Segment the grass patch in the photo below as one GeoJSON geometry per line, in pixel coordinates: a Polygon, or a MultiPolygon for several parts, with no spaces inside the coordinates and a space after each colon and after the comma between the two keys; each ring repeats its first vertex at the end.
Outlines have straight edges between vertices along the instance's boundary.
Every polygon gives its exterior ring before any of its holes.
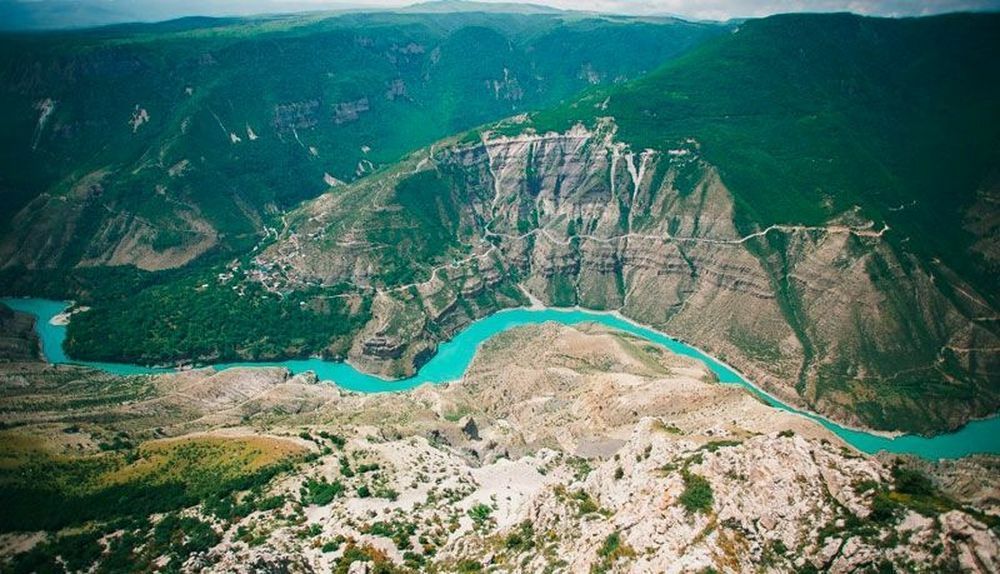
{"type": "Polygon", "coordinates": [[[688,512],[692,514],[701,513],[707,513],[711,511],[714,499],[711,485],[708,480],[701,476],[693,473],[686,469],[682,469],[682,477],[685,488],[679,498],[680,502],[688,512]]]}

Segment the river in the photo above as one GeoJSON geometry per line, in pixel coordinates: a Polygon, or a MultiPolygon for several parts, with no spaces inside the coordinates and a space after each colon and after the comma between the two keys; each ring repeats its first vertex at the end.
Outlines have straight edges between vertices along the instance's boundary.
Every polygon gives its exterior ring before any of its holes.
{"type": "MultiPolygon", "coordinates": [[[[696,348],[614,314],[571,309],[536,309],[520,308],[502,311],[474,322],[449,341],[441,344],[436,355],[412,377],[400,380],[388,380],[359,371],[348,363],[311,359],[248,363],[231,363],[211,365],[219,370],[236,366],[285,367],[295,374],[313,370],[321,380],[329,380],[348,390],[367,393],[402,391],[427,383],[439,383],[460,379],[470,364],[480,344],[498,333],[519,326],[549,322],[571,325],[586,322],[596,323],[632,334],[662,346],[677,354],[692,357],[705,363],[722,383],[741,385],[773,407],[798,414],[816,421],[862,452],[871,454],[881,451],[913,454],[929,459],[956,458],[976,453],[1000,454],[1000,416],[971,422],[955,432],[929,437],[910,435],[889,437],[844,427],[815,414],[797,409],[785,404],[756,387],[727,366],[696,348]]],[[[66,309],[68,303],[44,299],[6,298],[0,300],[12,309],[34,315],[45,358],[49,363],[82,365],[118,375],[133,375],[163,373],[171,370],[126,364],[74,361],[67,356],[63,348],[67,327],[53,323],[52,319],[66,309]]]]}

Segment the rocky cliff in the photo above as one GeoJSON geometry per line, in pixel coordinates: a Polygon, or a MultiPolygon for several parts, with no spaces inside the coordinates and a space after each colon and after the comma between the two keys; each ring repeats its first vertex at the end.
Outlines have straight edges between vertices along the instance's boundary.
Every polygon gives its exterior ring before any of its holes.
{"type": "Polygon", "coordinates": [[[997,336],[987,318],[996,314],[992,307],[942,261],[924,262],[907,251],[889,226],[865,219],[857,208],[838,214],[823,225],[777,224],[763,228],[737,222],[733,196],[715,167],[703,158],[698,141],[687,139],[666,150],[635,150],[617,139],[615,120],[606,117],[592,130],[579,125],[563,133],[537,133],[514,122],[481,134],[478,141],[450,140],[415,154],[394,170],[356,187],[339,188],[294,212],[280,240],[256,260],[265,282],[276,290],[345,283],[375,293],[372,319],[352,348],[352,360],[384,373],[412,373],[419,357],[460,326],[487,312],[522,302],[516,287],[547,304],[611,309],[706,348],[785,400],[824,412],[845,422],[911,430],[948,427],[993,411],[999,398],[990,376],[997,369],[997,336]],[[909,392],[915,381],[934,381],[922,395],[909,392]],[[916,411],[925,419],[919,423],[905,416],[916,411]]]}
{"type": "Polygon", "coordinates": [[[557,102],[592,83],[575,72],[586,65],[600,83],[634,78],[710,36],[723,32],[723,27],[664,19],[611,19],[493,13],[407,14],[383,12],[218,20],[206,19],[118,28],[96,35],[84,30],[37,36],[0,32],[0,195],[0,268],[37,269],[132,265],[149,270],[183,267],[213,248],[239,253],[251,248],[282,211],[323,192],[334,181],[352,181],[454,131],[557,102]],[[617,51],[625,43],[643,48],[624,60],[617,51]]]}

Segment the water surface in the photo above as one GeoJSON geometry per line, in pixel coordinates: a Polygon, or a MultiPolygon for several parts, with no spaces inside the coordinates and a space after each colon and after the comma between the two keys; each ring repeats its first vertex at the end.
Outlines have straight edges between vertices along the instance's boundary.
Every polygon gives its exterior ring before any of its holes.
{"type": "MultiPolygon", "coordinates": [[[[726,365],[697,349],[652,329],[633,323],[617,315],[573,309],[521,309],[504,310],[472,323],[451,340],[440,345],[437,354],[412,377],[400,380],[387,380],[359,371],[349,364],[319,359],[290,360],[277,362],[231,363],[211,365],[219,370],[236,366],[285,367],[295,374],[313,370],[321,380],[329,380],[346,389],[367,393],[408,390],[425,383],[439,383],[460,379],[470,364],[479,346],[492,336],[518,326],[554,322],[566,325],[592,322],[623,331],[660,345],[675,353],[701,360],[723,383],[741,385],[773,407],[804,416],[819,423],[859,450],[871,454],[882,450],[897,453],[908,453],[931,459],[960,457],[976,453],[1000,453],[1000,416],[971,422],[956,432],[930,437],[905,435],[893,438],[843,427],[813,413],[796,409],[763,392],[726,365]]],[[[51,363],[83,365],[118,375],[130,375],[160,373],[170,370],[126,364],[72,361],[63,350],[67,327],[53,324],[51,320],[66,308],[68,303],[42,299],[10,299],[1,300],[11,308],[34,315],[45,358],[51,363]]]]}

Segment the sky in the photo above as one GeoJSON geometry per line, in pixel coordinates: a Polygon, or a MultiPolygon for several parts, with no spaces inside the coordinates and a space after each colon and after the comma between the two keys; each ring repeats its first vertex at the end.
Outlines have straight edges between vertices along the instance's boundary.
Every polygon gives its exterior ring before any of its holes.
{"type": "MultiPolygon", "coordinates": [[[[0,29],[77,27],[128,21],[154,21],[194,15],[219,16],[352,8],[395,8],[412,4],[417,0],[0,0],[0,29]]],[[[835,12],[846,11],[866,15],[891,16],[916,16],[959,11],[1000,11],[1000,0],[586,0],[481,0],[487,2],[530,3],[547,5],[563,9],[639,15],[672,15],[690,19],[721,20],[767,16],[776,13],[799,12],[835,12]]]]}
{"type": "MultiPolygon", "coordinates": [[[[897,17],[902,16],[915,16],[964,11],[1000,11],[1000,0],[514,0],[512,1],[547,5],[563,9],[632,14],[668,14],[697,19],[725,20],[732,18],[762,17],[778,13],[799,12],[851,12],[859,14],[897,17]]],[[[409,0],[358,0],[354,2],[372,6],[398,6],[413,3],[409,0]]],[[[330,4],[330,0],[306,0],[320,4],[330,4]]],[[[273,0],[278,4],[287,1],[301,2],[299,0],[273,0]]],[[[482,0],[508,2],[513,0],[482,0]]]]}

